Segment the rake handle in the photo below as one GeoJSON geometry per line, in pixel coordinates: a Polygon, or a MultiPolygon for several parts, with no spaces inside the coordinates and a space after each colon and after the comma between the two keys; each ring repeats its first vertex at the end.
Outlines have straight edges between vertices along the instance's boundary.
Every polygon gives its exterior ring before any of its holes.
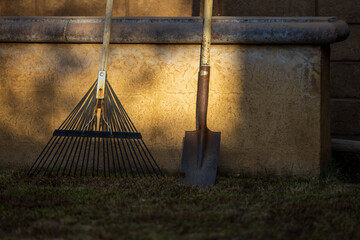
{"type": "Polygon", "coordinates": [[[106,12],[104,28],[103,43],[102,47],[101,66],[101,71],[106,71],[107,69],[108,56],[110,39],[111,31],[111,23],[113,4],[113,0],[107,0],[106,5],[106,12]]]}

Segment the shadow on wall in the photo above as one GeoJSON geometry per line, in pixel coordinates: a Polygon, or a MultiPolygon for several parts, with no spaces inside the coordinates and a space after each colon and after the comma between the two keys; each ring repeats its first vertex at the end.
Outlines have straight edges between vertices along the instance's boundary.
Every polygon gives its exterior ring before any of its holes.
{"type": "Polygon", "coordinates": [[[211,79],[213,92],[210,98],[210,114],[209,129],[222,132],[221,155],[219,166],[219,171],[230,172],[263,172],[281,174],[297,174],[306,171],[310,174],[316,174],[319,169],[320,128],[316,128],[319,124],[320,98],[320,47],[294,46],[219,46],[215,48],[228,48],[219,52],[225,60],[219,61],[217,56],[212,56],[213,75],[211,79]],[[231,48],[235,52],[226,57],[231,48]],[[221,72],[226,72],[226,77],[221,77],[221,72]]]}
{"type": "Polygon", "coordinates": [[[20,167],[23,165],[28,165],[41,150],[40,146],[47,142],[58,122],[54,117],[65,108],[68,112],[67,104],[74,106],[76,102],[70,100],[78,93],[70,91],[72,83],[75,79],[69,79],[69,72],[78,72],[82,68],[83,60],[79,59],[78,55],[70,49],[62,53],[56,50],[58,45],[31,44],[31,48],[28,44],[6,44],[4,43],[0,45],[1,64],[0,71],[3,73],[1,78],[3,93],[0,97],[3,104],[2,118],[0,127],[1,135],[0,141],[1,153],[0,159],[2,165],[14,167],[20,167]],[[68,92],[62,91],[62,89],[68,90],[68,92]]]}
{"type": "MultiPolygon", "coordinates": [[[[81,16],[104,16],[105,6],[106,0],[47,0],[17,1],[15,5],[12,0],[0,0],[0,16],[81,16]]],[[[315,5],[313,1],[285,0],[255,0],[251,1],[239,0],[214,0],[214,7],[213,16],[223,16],[310,16],[315,15],[315,5]]],[[[113,16],[133,16],[174,17],[202,16],[202,10],[203,0],[114,0],[113,16]]]]}
{"type": "MultiPolygon", "coordinates": [[[[85,93],[96,78],[100,63],[101,45],[84,44],[0,44],[1,65],[0,70],[5,73],[1,77],[3,93],[0,98],[4,105],[0,128],[1,134],[0,143],[1,153],[0,157],[2,166],[9,167],[29,166],[35,159],[50,138],[54,129],[61,124],[85,93]]],[[[181,114],[187,113],[185,107],[190,104],[193,113],[195,113],[195,95],[196,77],[192,83],[186,84],[190,90],[182,90],[178,88],[183,82],[178,82],[176,77],[196,76],[197,72],[198,61],[195,61],[192,67],[188,67],[187,51],[177,51],[177,46],[169,45],[165,49],[160,45],[123,45],[115,44],[110,46],[109,67],[108,78],[118,96],[138,130],[143,134],[145,141],[156,157],[164,159],[163,163],[172,166],[164,168],[176,169],[181,151],[178,146],[183,137],[174,137],[184,134],[184,128],[178,128],[178,123],[184,121],[171,111],[177,111],[181,114]],[[177,129],[176,134],[168,130],[177,129]],[[189,95],[193,99],[194,104],[189,99],[189,95]]],[[[199,46],[192,49],[192,55],[198,59],[199,46]]]]}
{"type": "MultiPolygon", "coordinates": [[[[24,1],[18,1],[16,5],[13,4],[13,0],[2,0],[0,3],[0,16],[104,16],[105,7],[106,1],[104,0],[46,0],[24,1]]],[[[113,16],[133,16],[142,17],[146,16],[151,17],[178,17],[201,16],[203,9],[202,11],[203,0],[173,0],[169,1],[163,0],[114,0],[113,11],[113,16]]],[[[223,0],[214,0],[214,15],[230,15],[224,6],[228,6],[228,3],[223,3],[223,0]]],[[[228,8],[233,10],[233,6],[228,8]]]]}
{"type": "MultiPolygon", "coordinates": [[[[306,169],[310,171],[318,169],[319,130],[320,84],[320,47],[296,46],[270,46],[214,45],[211,50],[211,63],[212,67],[209,104],[209,129],[222,132],[221,151],[219,170],[225,172],[248,172],[265,171],[279,173],[298,173],[306,169]]],[[[61,124],[85,93],[96,78],[100,63],[101,44],[0,44],[1,70],[2,93],[0,99],[3,103],[3,108],[0,129],[0,165],[7,167],[29,166],[34,160],[49,139],[54,129],[61,124]]],[[[197,79],[200,51],[200,45],[111,44],[110,49],[108,78],[123,105],[161,167],[170,172],[177,172],[180,164],[184,132],[195,129],[195,118],[197,79]]]]}

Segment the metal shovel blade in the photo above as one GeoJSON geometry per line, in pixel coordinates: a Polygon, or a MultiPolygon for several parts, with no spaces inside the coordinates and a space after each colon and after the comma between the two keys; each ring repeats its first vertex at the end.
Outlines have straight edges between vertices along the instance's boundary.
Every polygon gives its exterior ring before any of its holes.
{"type": "Polygon", "coordinates": [[[213,132],[207,129],[203,142],[203,147],[201,147],[200,140],[201,135],[200,130],[195,131],[186,131],[185,134],[181,165],[180,174],[180,183],[187,185],[211,186],[215,184],[216,175],[219,156],[220,146],[220,132],[213,132]],[[199,160],[201,161],[199,165],[199,160]]]}

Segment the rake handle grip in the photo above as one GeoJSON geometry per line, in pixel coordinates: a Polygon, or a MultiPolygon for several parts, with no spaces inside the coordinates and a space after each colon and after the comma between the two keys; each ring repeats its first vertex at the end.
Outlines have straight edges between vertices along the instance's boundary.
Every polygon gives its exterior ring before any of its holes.
{"type": "Polygon", "coordinates": [[[107,70],[107,66],[109,47],[111,31],[111,23],[113,4],[113,0],[107,0],[106,5],[106,12],[104,28],[103,43],[102,47],[101,66],[101,71],[105,71],[107,70]]]}

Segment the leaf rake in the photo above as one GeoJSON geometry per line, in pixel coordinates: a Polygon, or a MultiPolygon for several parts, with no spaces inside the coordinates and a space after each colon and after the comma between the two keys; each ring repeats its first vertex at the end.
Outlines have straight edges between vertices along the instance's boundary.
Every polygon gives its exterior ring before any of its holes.
{"type": "Polygon", "coordinates": [[[147,176],[147,175],[159,177],[163,175],[160,169],[133,123],[123,107],[106,77],[107,60],[110,38],[111,19],[113,0],[107,0],[102,55],[101,69],[95,82],[66,119],[54,132],[52,137],[33,164],[28,173],[29,177],[41,174],[45,176],[74,175],[86,176],[90,175],[95,176],[102,174],[105,176],[147,176]]]}

